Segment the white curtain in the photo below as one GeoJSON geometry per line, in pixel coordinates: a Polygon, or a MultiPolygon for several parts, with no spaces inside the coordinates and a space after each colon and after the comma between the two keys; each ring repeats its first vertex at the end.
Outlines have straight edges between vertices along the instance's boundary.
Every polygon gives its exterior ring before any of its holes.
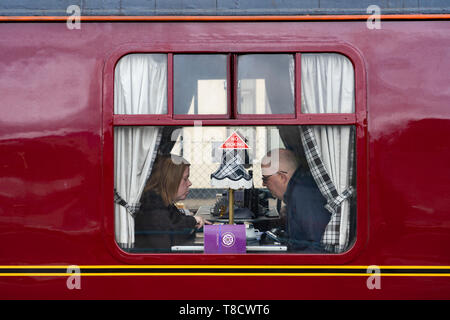
{"type": "MultiPolygon", "coordinates": [[[[128,248],[132,247],[134,242],[134,220],[133,215],[139,208],[139,201],[146,182],[151,172],[152,165],[158,148],[161,134],[159,127],[115,127],[114,132],[115,172],[115,232],[116,240],[121,247],[128,248]]],[[[163,54],[131,54],[123,57],[118,63],[115,72],[114,110],[116,114],[162,114],[167,113],[167,56],[163,54]]]]}
{"type": "MultiPolygon", "coordinates": [[[[327,126],[313,126],[309,128],[312,133],[309,140],[315,140],[317,153],[332,183],[328,183],[327,190],[320,189],[329,202],[326,207],[332,214],[330,222],[322,240],[325,245],[334,248],[334,252],[340,252],[345,249],[349,241],[350,219],[350,211],[349,198],[352,194],[351,183],[353,164],[354,139],[351,126],[325,125],[327,126]],[[337,194],[330,191],[330,184],[334,184],[337,194]]],[[[355,108],[354,95],[354,71],[351,63],[345,56],[338,54],[302,54],[301,58],[302,62],[301,69],[302,85],[302,112],[307,113],[353,113],[355,108]]],[[[305,131],[302,131],[302,140],[305,140],[305,131]]],[[[322,186],[326,184],[322,179],[322,186]]],[[[320,180],[315,176],[316,182],[320,180]]]]}
{"type": "Polygon", "coordinates": [[[167,54],[130,54],[121,58],[116,67],[115,72],[114,111],[115,114],[163,114],[167,113],[167,54]]]}
{"type": "Polygon", "coordinates": [[[354,113],[354,73],[352,64],[349,59],[342,55],[330,53],[326,54],[301,54],[301,61],[302,110],[305,113],[354,113]]]}
{"type": "Polygon", "coordinates": [[[294,110],[295,108],[295,55],[289,62],[289,71],[290,83],[290,87],[292,95],[294,102],[294,110]]]}

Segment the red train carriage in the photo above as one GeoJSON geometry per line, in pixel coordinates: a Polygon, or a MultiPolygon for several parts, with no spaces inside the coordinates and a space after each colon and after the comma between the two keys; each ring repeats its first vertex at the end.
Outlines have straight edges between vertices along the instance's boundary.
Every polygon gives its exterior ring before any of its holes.
{"type": "MultiPolygon", "coordinates": [[[[67,27],[66,17],[3,18],[0,27],[1,152],[0,199],[0,298],[4,299],[30,298],[59,299],[115,298],[178,299],[395,299],[416,298],[448,299],[450,292],[450,192],[449,187],[450,127],[448,62],[450,57],[448,16],[382,16],[380,28],[369,29],[365,17],[251,16],[217,17],[82,17],[79,29],[67,27]],[[234,219],[255,232],[247,236],[245,253],[205,254],[200,231],[193,243],[163,252],[134,249],[133,205],[137,204],[152,166],[152,157],[162,150],[183,155],[191,164],[192,194],[180,207],[220,223],[213,206],[228,194],[209,185],[209,177],[220,166],[220,146],[232,132],[238,132],[250,148],[245,157],[246,170],[253,173],[253,190],[258,196],[255,216],[234,219]],[[321,162],[332,181],[337,195],[328,202],[338,201],[336,234],[327,243],[331,249],[320,253],[293,251],[269,236],[278,223],[283,204],[270,197],[261,180],[260,158],[273,147],[289,148],[297,153],[307,169],[312,165],[309,153],[318,148],[321,162]],[[311,150],[303,141],[309,133],[316,141],[311,150]]],[[[234,201],[246,201],[248,193],[236,190],[234,201]]]]}

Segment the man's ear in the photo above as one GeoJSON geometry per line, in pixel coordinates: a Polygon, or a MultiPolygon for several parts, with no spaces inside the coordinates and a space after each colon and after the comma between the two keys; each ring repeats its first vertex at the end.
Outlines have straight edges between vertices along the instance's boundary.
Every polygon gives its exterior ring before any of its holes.
{"type": "Polygon", "coordinates": [[[279,174],[283,182],[283,183],[287,184],[289,181],[289,179],[287,175],[283,173],[281,173],[279,174]]]}

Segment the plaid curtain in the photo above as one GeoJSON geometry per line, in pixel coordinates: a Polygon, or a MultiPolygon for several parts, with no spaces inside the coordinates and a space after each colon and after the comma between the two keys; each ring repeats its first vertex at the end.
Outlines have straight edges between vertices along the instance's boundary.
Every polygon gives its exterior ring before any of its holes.
{"type": "MultiPolygon", "coordinates": [[[[332,252],[342,252],[348,247],[350,228],[350,203],[349,199],[355,191],[350,187],[352,186],[354,141],[353,127],[345,126],[328,126],[303,127],[300,129],[302,141],[309,166],[316,182],[321,192],[327,200],[326,208],[331,214],[331,219],[323,235],[322,242],[326,249],[332,252]]],[[[355,113],[354,88],[354,72],[352,62],[343,55],[332,53],[313,53],[301,55],[301,80],[302,91],[301,108],[306,113],[355,113]]]]}
{"type": "Polygon", "coordinates": [[[313,177],[320,191],[327,201],[325,207],[331,214],[330,221],[326,228],[322,239],[322,243],[327,251],[336,253],[343,252],[347,247],[349,240],[348,236],[350,227],[348,217],[342,218],[342,206],[343,202],[350,198],[354,192],[351,186],[351,178],[353,174],[352,170],[353,166],[353,139],[351,134],[350,137],[349,154],[344,155],[348,156],[349,166],[348,178],[350,182],[346,189],[339,193],[323,161],[318,144],[317,144],[313,128],[308,126],[300,127],[302,141],[309,167],[313,177]]]}

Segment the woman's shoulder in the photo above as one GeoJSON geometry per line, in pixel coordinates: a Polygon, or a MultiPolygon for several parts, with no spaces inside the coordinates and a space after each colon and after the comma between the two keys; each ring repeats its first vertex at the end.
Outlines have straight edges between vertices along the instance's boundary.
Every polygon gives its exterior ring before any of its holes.
{"type": "Polygon", "coordinates": [[[161,196],[152,190],[148,190],[143,192],[141,199],[141,208],[144,207],[150,206],[153,208],[159,208],[157,209],[167,208],[162,199],[161,196]]]}
{"type": "Polygon", "coordinates": [[[154,228],[158,226],[166,224],[168,219],[169,214],[167,206],[165,206],[162,199],[159,195],[152,191],[145,191],[141,198],[141,204],[139,209],[135,217],[135,226],[137,230],[144,228],[154,228]]]}

